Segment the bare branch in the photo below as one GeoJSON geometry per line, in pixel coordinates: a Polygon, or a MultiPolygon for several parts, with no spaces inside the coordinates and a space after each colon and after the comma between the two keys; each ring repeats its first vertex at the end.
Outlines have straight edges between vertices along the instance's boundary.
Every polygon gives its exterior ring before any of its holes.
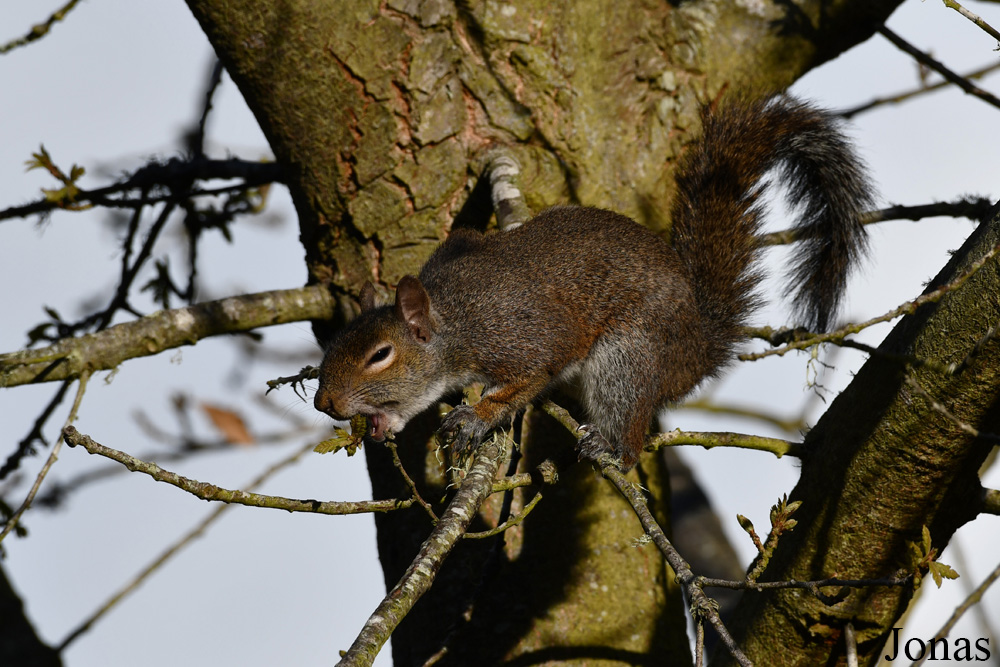
{"type": "MultiPolygon", "coordinates": [[[[162,202],[175,202],[182,198],[230,193],[284,180],[283,168],[275,162],[258,162],[239,159],[215,160],[206,158],[182,159],[175,158],[164,162],[153,162],[137,170],[132,176],[112,185],[92,190],[79,190],[72,199],[74,208],[86,204],[115,208],[137,208],[162,202]],[[212,189],[196,189],[191,187],[192,180],[241,179],[240,183],[212,189]],[[152,195],[148,193],[157,189],[166,190],[152,195]],[[135,191],[138,195],[124,196],[135,191]]],[[[0,220],[24,217],[35,214],[42,214],[67,207],[66,203],[43,198],[30,203],[0,210],[0,220]]]]}
{"type": "Polygon", "coordinates": [[[885,314],[858,324],[848,324],[834,331],[821,334],[780,331],[776,331],[768,327],[748,331],[749,335],[771,341],[790,332],[794,336],[792,341],[779,347],[761,352],[741,354],[737,357],[742,361],[753,361],[771,356],[783,356],[793,350],[800,350],[823,343],[841,344],[848,335],[857,333],[870,326],[912,313],[925,304],[937,302],[947,294],[960,287],[1000,252],[1000,244],[997,244],[952,281],[901,305],[885,314]]]}
{"type": "Polygon", "coordinates": [[[293,512],[304,512],[331,515],[343,515],[373,512],[384,512],[409,507],[414,500],[352,501],[335,501],[299,500],[221,488],[213,484],[189,479],[164,469],[155,464],[138,459],[120,451],[101,445],[88,436],[80,433],[72,426],[67,426],[63,432],[66,443],[70,446],[82,446],[87,452],[115,460],[134,472],[143,472],[157,481],[168,483],[204,500],[283,510],[293,512]]]}
{"type": "MultiPolygon", "coordinates": [[[[985,197],[966,197],[953,202],[943,202],[914,206],[893,206],[883,209],[867,212],[862,219],[862,224],[866,225],[895,220],[907,220],[918,221],[924,218],[937,216],[962,217],[978,221],[986,220],[995,204],[985,197]]],[[[780,231],[761,235],[760,241],[763,246],[786,245],[802,239],[801,230],[787,229],[780,231]]]]}
{"type": "Polygon", "coordinates": [[[665,446],[697,445],[709,450],[715,447],[730,447],[769,452],[780,458],[785,455],[789,455],[801,458],[803,452],[801,443],[787,441],[782,439],[736,433],[714,432],[684,432],[679,430],[655,434],[649,439],[645,447],[645,451],[655,451],[665,446]]]}
{"type": "Polygon", "coordinates": [[[395,442],[391,439],[387,439],[384,444],[391,452],[393,463],[403,478],[413,498],[428,514],[433,525],[437,524],[439,520],[432,507],[422,498],[416,485],[405,469],[399,457],[395,442]]]}
{"type": "MultiPolygon", "coordinates": [[[[103,604],[67,635],[59,645],[57,650],[61,652],[65,649],[77,638],[88,630],[120,601],[134,591],[147,579],[168,561],[196,538],[200,536],[233,505],[229,504],[221,504],[193,528],[178,539],[155,559],[139,572],[136,576],[117,592],[107,599],[103,604]]],[[[283,469],[297,461],[312,448],[311,442],[297,451],[290,456],[268,467],[257,477],[249,482],[246,487],[251,489],[259,486],[283,469]]]]}
{"type": "MultiPolygon", "coordinates": [[[[687,563],[672,545],[652,515],[642,494],[630,483],[616,466],[610,454],[603,454],[593,463],[602,475],[611,482],[631,505],[644,529],[675,573],[677,580],[685,590],[691,605],[691,612],[696,621],[700,619],[708,620],[714,627],[733,658],[742,666],[748,667],[752,664],[736,644],[718,615],[718,605],[704,593],[700,581],[693,573],[687,563]]],[[[581,433],[578,424],[567,411],[547,400],[542,406],[545,411],[579,437],[581,433]]],[[[602,437],[599,433],[592,431],[591,435],[602,437]]]]}
{"type": "Polygon", "coordinates": [[[910,55],[922,64],[937,72],[950,82],[956,85],[965,92],[978,98],[1000,109],[1000,99],[988,92],[974,85],[969,81],[949,69],[927,54],[917,49],[884,25],[877,30],[897,47],[910,55]]]}
{"type": "Polygon", "coordinates": [[[944,5],[949,8],[953,9],[982,29],[995,39],[1000,41],[1000,33],[979,16],[968,10],[955,0],[943,0],[944,5]]]}
{"type": "Polygon", "coordinates": [[[45,36],[56,22],[62,21],[65,17],[79,2],[79,0],[70,0],[66,4],[54,12],[50,16],[45,22],[34,25],[28,33],[22,37],[13,40],[0,46],[0,54],[5,54],[16,48],[23,46],[40,39],[45,36]]]}
{"type": "Polygon", "coordinates": [[[982,513],[996,515],[1000,516],[1000,490],[992,489],[984,489],[983,496],[983,504],[982,513]]]}
{"type": "MultiPolygon", "coordinates": [[[[24,512],[30,507],[46,475],[58,457],[64,437],[60,437],[52,449],[48,458],[43,466],[23,503],[14,513],[6,523],[0,534],[0,542],[15,528],[24,512]]],[[[79,377],[79,384],[74,402],[66,421],[66,429],[74,428],[70,425],[76,419],[88,382],[90,375],[89,371],[84,371],[79,377]]]]}
{"type": "Polygon", "coordinates": [[[465,532],[485,499],[492,491],[494,477],[504,453],[501,449],[501,443],[507,443],[506,438],[497,438],[482,444],[476,451],[474,462],[464,482],[442,515],[440,520],[423,544],[410,566],[368,619],[355,641],[338,664],[343,667],[366,666],[371,665],[379,651],[394,630],[420,597],[430,588],[443,562],[465,532]]]}
{"type": "MultiPolygon", "coordinates": [[[[838,112],[841,117],[848,119],[876,107],[886,104],[898,103],[920,95],[938,90],[947,86],[952,85],[950,81],[945,80],[929,85],[922,85],[914,89],[886,97],[876,98],[862,105],[838,112]]],[[[988,74],[1000,69],[1000,63],[994,63],[961,76],[968,80],[977,80],[988,74]]]]}
{"type": "Polygon", "coordinates": [[[706,412],[747,418],[763,422],[789,433],[800,433],[808,428],[808,424],[802,416],[794,418],[785,418],[775,414],[766,413],[759,409],[743,407],[732,404],[724,404],[708,398],[703,397],[692,400],[686,401],[675,409],[702,411],[706,412]]]}
{"type": "Polygon", "coordinates": [[[463,539],[482,539],[494,536],[520,524],[530,513],[542,499],[542,494],[539,490],[523,508],[519,514],[507,520],[490,530],[473,533],[464,533],[463,539]]]}
{"type": "Polygon", "coordinates": [[[45,348],[0,354],[0,386],[9,387],[26,384],[61,380],[77,377],[84,371],[110,370],[129,359],[152,355],[185,345],[192,345],[206,337],[250,331],[257,328],[305,320],[332,318],[334,311],[334,301],[327,288],[315,285],[301,288],[236,296],[183,308],[157,312],[134,321],[117,325],[99,332],[61,341],[45,348]]]}

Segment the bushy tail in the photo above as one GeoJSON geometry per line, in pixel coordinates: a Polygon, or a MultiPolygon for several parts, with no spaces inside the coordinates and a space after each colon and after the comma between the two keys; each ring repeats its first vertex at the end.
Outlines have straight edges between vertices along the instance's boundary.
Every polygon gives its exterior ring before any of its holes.
{"type": "Polygon", "coordinates": [[[798,219],[794,227],[798,240],[789,276],[792,304],[800,324],[823,331],[834,315],[849,274],[866,250],[866,237],[860,221],[861,214],[874,205],[874,193],[862,163],[831,116],[785,95],[754,101],[731,101],[705,114],[702,139],[693,147],[678,170],[678,192],[672,215],[673,244],[688,269],[714,340],[724,355],[740,337],[739,330],[757,304],[756,287],[761,277],[754,264],[760,249],[758,238],[762,213],[762,177],[772,170],[785,187],[798,219]]]}

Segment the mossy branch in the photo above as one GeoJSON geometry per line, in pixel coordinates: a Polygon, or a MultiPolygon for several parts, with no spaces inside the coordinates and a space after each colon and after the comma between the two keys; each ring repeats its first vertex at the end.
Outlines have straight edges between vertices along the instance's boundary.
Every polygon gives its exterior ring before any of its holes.
{"type": "Polygon", "coordinates": [[[153,355],[185,345],[192,345],[207,337],[250,331],[257,328],[305,320],[324,320],[333,317],[335,307],[334,299],[324,286],[309,286],[301,288],[236,296],[183,308],[162,311],[94,333],[61,341],[44,348],[0,354],[0,386],[7,387],[75,378],[85,371],[110,370],[129,359],[153,355]]]}
{"type": "Polygon", "coordinates": [[[5,54],[17,48],[38,40],[48,34],[51,28],[55,23],[63,20],[66,16],[79,2],[79,0],[69,0],[67,3],[52,13],[46,21],[35,25],[23,36],[0,46],[0,54],[5,54]]]}
{"type": "Polygon", "coordinates": [[[655,434],[646,442],[645,451],[654,451],[667,446],[696,445],[708,449],[719,447],[732,447],[760,451],[769,452],[780,458],[785,455],[802,458],[804,450],[802,444],[781,439],[753,435],[724,432],[685,432],[678,429],[673,431],[655,434]]]}

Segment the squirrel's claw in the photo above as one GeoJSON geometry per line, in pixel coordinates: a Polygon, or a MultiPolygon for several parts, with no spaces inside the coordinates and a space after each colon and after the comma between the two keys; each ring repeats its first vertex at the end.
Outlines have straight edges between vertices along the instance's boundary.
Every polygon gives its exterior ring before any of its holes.
{"type": "Polygon", "coordinates": [[[468,448],[476,449],[491,429],[475,412],[474,407],[467,405],[459,405],[450,411],[445,417],[439,430],[446,440],[450,438],[453,451],[459,453],[468,448]]]}
{"type": "Polygon", "coordinates": [[[593,424],[582,424],[578,430],[584,434],[579,439],[577,445],[578,460],[596,462],[603,455],[611,455],[617,466],[621,467],[622,455],[600,432],[593,424]]]}

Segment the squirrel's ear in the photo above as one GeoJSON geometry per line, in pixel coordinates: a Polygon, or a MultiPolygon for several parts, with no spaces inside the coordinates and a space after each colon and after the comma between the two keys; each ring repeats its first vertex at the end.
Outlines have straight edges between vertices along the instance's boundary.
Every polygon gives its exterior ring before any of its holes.
{"type": "Polygon", "coordinates": [[[408,326],[411,333],[415,338],[424,343],[429,342],[433,334],[430,310],[430,298],[423,286],[417,278],[411,275],[405,275],[397,285],[395,308],[396,316],[408,326]]]}
{"type": "Polygon", "coordinates": [[[369,280],[363,287],[360,292],[359,297],[361,312],[365,312],[374,309],[377,305],[375,288],[369,280]]]}

